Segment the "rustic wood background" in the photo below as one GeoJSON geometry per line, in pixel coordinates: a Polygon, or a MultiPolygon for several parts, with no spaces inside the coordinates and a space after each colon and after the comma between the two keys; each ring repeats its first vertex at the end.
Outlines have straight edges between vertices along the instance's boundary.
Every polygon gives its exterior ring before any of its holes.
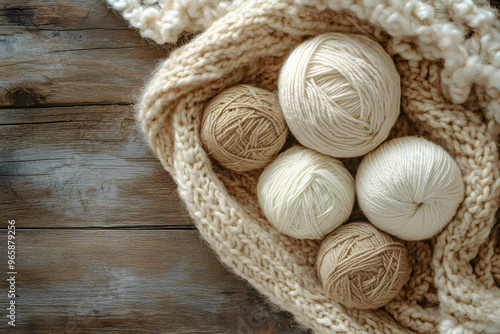
{"type": "Polygon", "coordinates": [[[168,54],[171,47],[154,47],[144,40],[107,7],[103,0],[55,0],[9,1],[1,0],[0,5],[0,182],[1,227],[0,234],[0,331],[26,333],[142,332],[147,333],[303,333],[310,332],[294,324],[289,314],[273,308],[251,287],[224,268],[210,249],[200,238],[176,193],[174,182],[150,152],[134,120],[132,104],[157,63],[168,54]],[[16,328],[7,326],[7,223],[10,218],[16,221],[16,328]]]}
{"type": "Polygon", "coordinates": [[[172,47],[152,46],[127,25],[100,0],[0,0],[0,202],[0,332],[39,333],[135,332],[152,333],[310,333],[293,322],[290,315],[271,306],[252,288],[221,265],[216,256],[200,238],[176,193],[174,182],[152,155],[135,123],[132,104],[157,63],[167,56],[172,47]],[[7,223],[10,218],[16,221],[16,328],[7,325],[7,223]]]}

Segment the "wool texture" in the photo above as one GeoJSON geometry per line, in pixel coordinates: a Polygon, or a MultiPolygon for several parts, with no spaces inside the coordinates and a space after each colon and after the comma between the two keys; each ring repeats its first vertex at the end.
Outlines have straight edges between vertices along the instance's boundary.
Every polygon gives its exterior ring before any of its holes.
{"type": "MultiPolygon", "coordinates": [[[[152,149],[177,184],[179,193],[186,205],[200,233],[225,264],[278,306],[292,313],[298,321],[319,333],[452,333],[497,332],[500,327],[500,249],[494,215],[499,207],[500,169],[496,138],[500,116],[500,59],[499,55],[500,37],[498,14],[486,1],[419,0],[393,1],[308,0],[307,4],[268,0],[243,2],[232,8],[230,15],[220,16],[189,43],[173,51],[159,67],[146,87],[138,104],[138,119],[152,149]],[[258,170],[241,174],[229,174],[215,168],[201,145],[199,131],[203,106],[222,90],[238,83],[248,83],[272,91],[276,90],[279,71],[285,58],[293,48],[309,37],[332,31],[367,34],[376,39],[393,58],[401,78],[402,114],[390,136],[415,135],[424,136],[446,149],[457,161],[464,179],[465,197],[452,220],[438,236],[428,241],[406,242],[413,271],[402,292],[382,309],[361,311],[341,306],[328,297],[317,276],[315,262],[320,242],[287,237],[271,226],[262,214],[256,196],[258,170]]],[[[147,8],[148,2],[130,0],[121,2],[124,14],[130,4],[147,8]]],[[[175,35],[175,28],[158,22],[155,32],[169,31],[175,35]]]]}
{"type": "Polygon", "coordinates": [[[464,196],[464,190],[463,179],[458,165],[448,153],[438,145],[424,138],[412,137],[404,137],[388,141],[364,157],[358,169],[356,180],[356,188],[359,204],[369,221],[385,232],[405,240],[421,240],[431,238],[444,228],[453,217],[464,196]]]}
{"type": "Polygon", "coordinates": [[[111,6],[122,14],[123,18],[127,20],[132,27],[139,29],[142,37],[151,39],[157,43],[162,44],[176,41],[183,32],[198,32],[203,30],[210,26],[213,22],[227,13],[234,8],[240,6],[247,0],[187,0],[107,0],[111,6]]]}
{"type": "Polygon", "coordinates": [[[324,154],[339,158],[360,156],[369,152],[382,143],[388,136],[400,113],[400,78],[393,61],[380,45],[365,35],[338,33],[327,33],[312,38],[296,47],[286,60],[280,72],[278,87],[280,101],[287,123],[296,139],[303,145],[324,154]]]}
{"type": "Polygon", "coordinates": [[[279,155],[261,174],[257,186],[257,196],[263,212],[269,222],[281,232],[296,238],[309,239],[323,239],[326,235],[346,221],[349,217],[353,208],[355,197],[354,181],[352,176],[339,160],[301,146],[294,146],[279,155]]]}
{"type": "Polygon", "coordinates": [[[328,294],[335,300],[346,306],[361,309],[373,309],[383,306],[399,294],[401,289],[408,279],[411,272],[405,245],[394,237],[380,231],[369,222],[353,222],[341,226],[329,235],[321,244],[318,254],[317,264],[319,277],[328,294]]]}
{"type": "Polygon", "coordinates": [[[273,160],[285,143],[288,133],[288,128],[279,104],[278,97],[271,92],[248,85],[236,85],[225,90],[210,101],[204,109],[200,133],[201,139],[208,153],[224,166],[238,172],[243,172],[254,169],[265,167],[273,160]]]}

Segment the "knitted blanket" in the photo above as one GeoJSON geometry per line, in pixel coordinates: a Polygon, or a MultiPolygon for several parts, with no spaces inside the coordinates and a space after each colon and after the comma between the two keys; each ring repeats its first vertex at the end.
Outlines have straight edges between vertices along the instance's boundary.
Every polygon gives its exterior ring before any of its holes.
{"type": "MultiPolygon", "coordinates": [[[[202,236],[231,270],[245,279],[273,303],[292,313],[298,321],[319,333],[500,333],[500,244],[495,219],[500,200],[500,168],[497,139],[500,129],[500,23],[497,11],[489,6],[488,1],[454,0],[363,1],[339,0],[280,1],[276,0],[235,1],[183,0],[173,1],[107,0],[132,26],[138,28],[142,35],[159,43],[174,42],[183,31],[203,31],[188,43],[178,48],[161,64],[144,90],[138,105],[138,119],[153,151],[178,185],[178,191],[202,236]],[[205,104],[221,90],[238,83],[246,83],[276,91],[279,70],[286,56],[295,46],[309,37],[331,31],[367,34],[376,39],[393,58],[401,77],[402,113],[390,137],[416,134],[432,140],[447,150],[456,160],[462,170],[466,193],[455,217],[438,236],[430,240],[406,243],[413,269],[410,279],[398,296],[383,308],[369,311],[346,308],[328,298],[316,274],[315,261],[320,241],[294,239],[278,232],[265,219],[256,200],[256,186],[260,170],[241,174],[232,173],[212,163],[200,143],[199,132],[201,113],[205,104]]],[[[360,159],[343,159],[348,168],[354,171],[360,159]]],[[[354,211],[352,220],[361,214],[354,211]]]]}

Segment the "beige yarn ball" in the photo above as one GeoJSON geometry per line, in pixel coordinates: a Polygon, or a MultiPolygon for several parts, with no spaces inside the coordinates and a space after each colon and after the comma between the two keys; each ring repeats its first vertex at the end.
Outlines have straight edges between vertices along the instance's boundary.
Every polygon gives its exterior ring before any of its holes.
{"type": "Polygon", "coordinates": [[[295,146],[282,153],[269,165],[265,169],[259,179],[257,187],[258,200],[263,211],[269,222],[281,232],[293,237],[303,239],[321,239],[348,219],[353,207],[355,195],[354,181],[351,175],[339,160],[319,153],[311,149],[299,146],[295,146]]]}
{"type": "Polygon", "coordinates": [[[209,154],[222,165],[237,172],[242,172],[263,167],[271,162],[285,143],[288,133],[288,129],[276,95],[266,90],[247,85],[237,85],[223,91],[211,100],[204,109],[201,128],[201,140],[209,154]]]}
{"type": "Polygon", "coordinates": [[[421,240],[431,238],[444,228],[452,219],[464,197],[464,186],[461,172],[456,162],[442,147],[424,138],[412,137],[404,137],[388,141],[375,150],[364,157],[359,167],[356,178],[356,188],[360,207],[370,222],[382,230],[405,240],[421,240]]]}
{"type": "Polygon", "coordinates": [[[363,35],[336,33],[326,33],[318,36],[299,45],[287,58],[280,73],[278,85],[280,103],[291,132],[302,145],[312,148],[322,153],[336,157],[351,157],[360,156],[374,149],[386,139],[400,112],[400,77],[391,58],[378,43],[363,35]]]}
{"type": "Polygon", "coordinates": [[[327,237],[322,243],[318,252],[317,263],[318,275],[327,293],[331,298],[347,307],[362,309],[374,309],[384,305],[397,296],[409,277],[411,272],[407,249],[403,243],[388,235],[378,230],[368,222],[353,222],[340,227],[327,237]]]}

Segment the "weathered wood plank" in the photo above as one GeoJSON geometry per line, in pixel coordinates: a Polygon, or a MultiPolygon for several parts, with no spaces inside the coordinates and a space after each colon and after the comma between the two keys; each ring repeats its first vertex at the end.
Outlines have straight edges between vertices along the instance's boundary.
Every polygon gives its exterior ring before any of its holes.
{"type": "Polygon", "coordinates": [[[175,183],[150,151],[135,121],[131,106],[98,106],[21,109],[5,109],[0,111],[0,189],[0,205],[3,213],[17,220],[25,227],[44,227],[150,225],[188,225],[192,224],[183,204],[178,198],[175,183]]]}
{"type": "Polygon", "coordinates": [[[155,47],[143,40],[136,31],[129,29],[121,19],[107,8],[103,1],[79,1],[59,0],[48,4],[44,1],[10,1],[0,7],[0,106],[19,106],[103,104],[128,103],[135,102],[142,86],[147,80],[157,62],[168,55],[167,48],[155,47]]]}
{"type": "MultiPolygon", "coordinates": [[[[162,333],[304,333],[308,332],[293,325],[288,314],[273,310],[250,286],[227,271],[219,262],[204,242],[199,239],[197,231],[63,230],[22,230],[18,221],[16,235],[16,327],[12,332],[36,333],[113,332],[162,333]]],[[[8,328],[5,314],[8,300],[3,292],[0,301],[1,314],[0,331],[8,328]]],[[[6,265],[6,232],[4,228],[0,240],[1,258],[6,265]]],[[[4,292],[9,291],[5,277],[0,280],[0,289],[4,292]]]]}
{"type": "Polygon", "coordinates": [[[33,29],[46,29],[50,28],[59,29],[128,29],[122,20],[109,20],[117,15],[107,6],[105,0],[74,0],[70,1],[56,0],[32,0],[28,1],[10,0],[3,0],[0,4],[0,27],[5,27],[22,26],[33,29]]]}

